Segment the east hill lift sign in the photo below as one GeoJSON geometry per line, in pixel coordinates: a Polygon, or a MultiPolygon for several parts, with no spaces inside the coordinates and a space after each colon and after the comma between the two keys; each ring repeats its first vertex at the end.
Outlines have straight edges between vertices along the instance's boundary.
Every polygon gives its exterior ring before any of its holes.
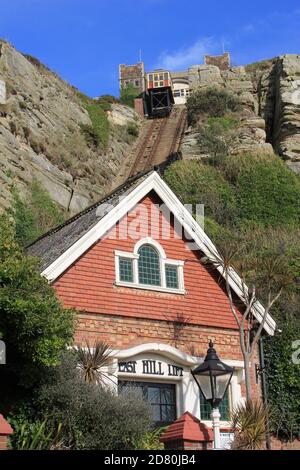
{"type": "Polygon", "coordinates": [[[165,376],[170,377],[183,377],[183,368],[179,366],[161,361],[157,360],[143,359],[141,360],[137,360],[125,361],[119,362],[118,367],[119,373],[123,373],[143,375],[165,376]]]}

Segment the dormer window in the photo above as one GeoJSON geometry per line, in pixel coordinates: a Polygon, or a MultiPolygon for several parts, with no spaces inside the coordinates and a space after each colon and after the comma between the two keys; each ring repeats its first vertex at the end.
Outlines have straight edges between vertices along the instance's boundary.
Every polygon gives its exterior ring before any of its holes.
{"type": "Polygon", "coordinates": [[[184,263],[183,261],[168,259],[167,258],[163,249],[156,241],[148,238],[141,240],[135,245],[133,253],[120,251],[115,251],[116,281],[116,285],[166,292],[184,294],[185,292],[184,288],[183,267],[184,263]]]}

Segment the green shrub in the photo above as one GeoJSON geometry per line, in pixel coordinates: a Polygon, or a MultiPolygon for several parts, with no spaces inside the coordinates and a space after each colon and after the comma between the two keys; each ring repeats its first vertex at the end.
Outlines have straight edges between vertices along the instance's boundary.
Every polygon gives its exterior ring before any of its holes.
{"type": "Polygon", "coordinates": [[[137,124],[135,123],[129,123],[127,127],[127,133],[132,137],[137,138],[139,134],[139,130],[137,124]]]}
{"type": "Polygon", "coordinates": [[[64,354],[61,364],[48,373],[47,381],[39,390],[36,404],[38,412],[48,416],[48,422],[52,422],[55,427],[59,422],[63,423],[61,437],[66,446],[72,449],[99,450],[126,450],[133,449],[148,429],[150,424],[150,411],[147,403],[142,400],[135,394],[123,396],[118,396],[108,389],[104,389],[99,385],[90,384],[81,379],[76,368],[76,356],[69,352],[64,354]]]}
{"type": "Polygon", "coordinates": [[[29,188],[29,197],[25,200],[21,199],[16,189],[13,189],[13,200],[12,215],[15,221],[16,233],[17,239],[21,245],[25,246],[54,226],[58,225],[64,221],[63,211],[57,207],[48,194],[37,181],[34,181],[29,188]]]}
{"type": "Polygon", "coordinates": [[[252,155],[246,155],[229,156],[224,159],[222,165],[222,170],[227,180],[235,186],[237,205],[240,219],[262,224],[267,225],[280,226],[285,224],[292,225],[300,224],[300,206],[298,202],[300,199],[300,178],[292,172],[281,159],[275,156],[256,157],[252,155]]]}
{"type": "Polygon", "coordinates": [[[229,221],[234,215],[236,210],[235,203],[235,199],[233,189],[229,183],[225,180],[220,172],[216,169],[199,161],[190,160],[188,161],[180,161],[176,162],[165,171],[164,176],[167,183],[184,204],[193,204],[191,205],[201,204],[205,204],[205,216],[212,216],[218,222],[224,222],[225,217],[229,221]]]}
{"type": "Polygon", "coordinates": [[[136,450],[162,450],[164,449],[164,445],[160,441],[160,437],[163,432],[165,429],[164,427],[160,427],[149,431],[143,435],[141,439],[136,445],[136,450]]]}
{"type": "Polygon", "coordinates": [[[133,85],[131,83],[121,89],[120,98],[121,103],[130,107],[134,108],[134,99],[138,97],[140,93],[133,85]]]}
{"type": "Polygon", "coordinates": [[[191,124],[196,123],[200,116],[221,117],[230,112],[234,112],[239,110],[240,104],[238,98],[234,95],[226,90],[221,88],[211,87],[212,88],[200,89],[191,93],[187,100],[188,119],[191,124]]]}
{"type": "Polygon", "coordinates": [[[293,342],[298,342],[298,348],[299,350],[300,328],[300,319],[290,319],[284,322],[278,318],[282,332],[275,335],[265,341],[265,348],[266,368],[269,400],[275,412],[272,422],[272,430],[282,438],[288,440],[292,439],[296,437],[300,438],[300,383],[299,364],[293,363],[291,354],[296,353],[296,347],[293,348],[293,342]]]}
{"type": "Polygon", "coordinates": [[[111,95],[101,95],[97,100],[97,104],[102,107],[103,110],[106,111],[106,112],[111,110],[112,108],[111,104],[119,103],[119,99],[111,95]]]}
{"type": "Polygon", "coordinates": [[[214,159],[219,158],[228,154],[229,150],[229,143],[230,139],[228,135],[224,135],[224,131],[222,126],[217,122],[203,124],[198,127],[197,136],[197,140],[201,153],[205,154],[214,159]]]}
{"type": "Polygon", "coordinates": [[[92,127],[97,140],[102,145],[103,149],[106,149],[108,144],[109,138],[109,122],[106,113],[101,106],[96,103],[91,102],[85,105],[86,110],[87,109],[90,119],[92,123],[92,127]]]}
{"type": "Polygon", "coordinates": [[[80,128],[82,133],[83,134],[88,145],[92,147],[98,147],[100,144],[100,139],[98,134],[93,127],[93,126],[86,124],[80,124],[80,128]]]}

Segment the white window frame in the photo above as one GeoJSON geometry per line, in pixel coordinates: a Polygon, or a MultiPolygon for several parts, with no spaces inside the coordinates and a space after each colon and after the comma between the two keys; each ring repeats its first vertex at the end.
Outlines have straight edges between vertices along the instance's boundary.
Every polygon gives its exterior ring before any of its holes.
{"type": "Polygon", "coordinates": [[[187,293],[184,287],[184,273],[183,269],[184,265],[184,261],[171,259],[167,258],[164,250],[158,242],[149,237],[147,237],[138,241],[135,246],[133,252],[126,252],[118,250],[115,250],[115,266],[116,278],[115,285],[120,286],[161,292],[181,294],[182,295],[187,293]],[[138,262],[139,256],[138,251],[140,247],[146,244],[152,246],[158,253],[160,266],[161,284],[160,286],[144,284],[139,283],[138,272],[138,262]],[[120,258],[132,259],[133,275],[133,282],[128,282],[120,280],[119,261],[120,258]],[[171,288],[166,286],[166,277],[165,266],[168,265],[177,266],[178,284],[178,288],[171,288]]]}

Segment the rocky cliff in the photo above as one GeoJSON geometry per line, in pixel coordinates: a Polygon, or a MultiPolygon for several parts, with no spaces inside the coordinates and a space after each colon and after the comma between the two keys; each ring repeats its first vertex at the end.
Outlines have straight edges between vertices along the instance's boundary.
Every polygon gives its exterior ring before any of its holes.
{"type": "MultiPolygon", "coordinates": [[[[231,153],[236,153],[248,151],[269,153],[274,151],[280,155],[295,172],[300,173],[300,55],[286,55],[273,59],[251,64],[245,67],[234,67],[227,70],[221,70],[215,65],[204,65],[194,66],[189,69],[189,76],[190,88],[194,90],[200,88],[215,86],[228,89],[238,96],[242,104],[242,109],[239,116],[239,123],[235,130],[235,138],[232,143],[231,153]]],[[[197,143],[197,133],[191,126],[187,131],[182,144],[183,158],[199,158],[199,147],[197,143]]]]}
{"type": "Polygon", "coordinates": [[[100,117],[104,122],[95,123],[109,133],[106,143],[92,142],[94,138],[92,116],[88,112],[91,107],[86,105],[90,100],[56,75],[34,58],[24,56],[4,41],[0,41],[0,208],[7,207],[11,201],[11,186],[17,187],[22,197],[26,197],[26,193],[32,180],[38,180],[48,192],[52,200],[71,213],[79,211],[106,193],[113,187],[116,176],[121,173],[124,159],[132,145],[133,138],[127,131],[128,125],[137,126],[139,119],[132,109],[119,104],[112,104],[105,113],[101,110],[100,117]]]}

